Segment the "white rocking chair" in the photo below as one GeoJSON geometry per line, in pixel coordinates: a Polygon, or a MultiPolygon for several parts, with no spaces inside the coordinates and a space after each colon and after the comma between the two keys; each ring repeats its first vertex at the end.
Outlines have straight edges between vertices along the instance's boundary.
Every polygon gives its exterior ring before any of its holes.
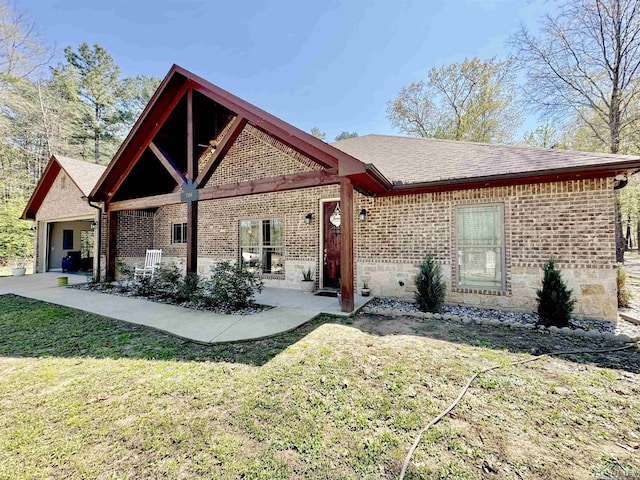
{"type": "Polygon", "coordinates": [[[162,253],[161,249],[153,250],[155,249],[147,249],[146,253],[144,265],[143,267],[137,267],[138,264],[134,264],[134,279],[138,279],[139,276],[143,278],[149,276],[153,279],[156,269],[158,268],[161,261],[162,253]]]}

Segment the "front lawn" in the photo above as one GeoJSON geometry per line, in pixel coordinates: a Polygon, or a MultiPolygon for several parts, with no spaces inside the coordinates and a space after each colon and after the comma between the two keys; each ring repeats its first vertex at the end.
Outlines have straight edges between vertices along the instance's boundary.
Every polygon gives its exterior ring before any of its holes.
{"type": "MultiPolygon", "coordinates": [[[[417,431],[455,398],[469,375],[476,370],[545,351],[607,346],[592,340],[479,325],[362,316],[350,321],[326,317],[277,338],[233,345],[201,346],[141,327],[10,295],[0,296],[0,479],[70,478],[397,478],[405,455],[417,431]]],[[[527,365],[494,371],[474,384],[457,409],[426,434],[414,456],[407,478],[590,479],[613,461],[639,469],[640,417],[640,350],[603,355],[576,355],[570,358],[545,358],[527,365]]]]}

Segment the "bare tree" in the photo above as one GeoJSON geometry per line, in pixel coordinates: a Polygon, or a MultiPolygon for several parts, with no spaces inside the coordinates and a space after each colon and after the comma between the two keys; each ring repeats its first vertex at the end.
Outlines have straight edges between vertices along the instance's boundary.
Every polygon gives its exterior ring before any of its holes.
{"type": "Polygon", "coordinates": [[[26,78],[50,61],[52,55],[45,46],[34,24],[25,13],[16,7],[4,1],[0,1],[0,84],[26,78]]]}
{"type": "Polygon", "coordinates": [[[540,35],[535,35],[523,27],[514,38],[518,60],[526,70],[528,101],[530,105],[546,115],[569,119],[577,116],[591,131],[595,137],[613,153],[619,153],[622,138],[626,131],[634,128],[639,119],[637,105],[640,94],[638,78],[640,63],[640,2],[636,0],[570,0],[561,4],[557,14],[543,16],[540,25],[540,35]]]}
{"type": "Polygon", "coordinates": [[[511,60],[503,61],[492,59],[483,62],[477,58],[472,59],[442,67],[430,69],[427,80],[414,82],[402,88],[398,96],[387,103],[387,117],[396,128],[409,135],[481,142],[509,142],[520,122],[520,118],[515,91],[515,79],[511,60]]]}
{"type": "MultiPolygon", "coordinates": [[[[637,129],[639,118],[637,104],[640,98],[639,68],[640,64],[640,2],[636,0],[567,0],[560,4],[557,14],[544,16],[540,25],[540,35],[535,35],[523,27],[513,40],[518,52],[516,56],[526,71],[529,103],[544,114],[564,118],[577,117],[611,153],[619,153],[623,137],[637,129]]],[[[619,205],[617,205],[616,224],[616,255],[618,262],[624,259],[624,248],[619,205]]]]}

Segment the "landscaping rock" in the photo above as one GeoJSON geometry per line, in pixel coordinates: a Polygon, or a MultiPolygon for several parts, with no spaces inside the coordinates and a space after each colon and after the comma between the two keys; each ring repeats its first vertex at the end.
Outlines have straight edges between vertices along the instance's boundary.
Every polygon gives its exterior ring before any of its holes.
{"type": "MultiPolygon", "coordinates": [[[[487,309],[455,305],[444,305],[441,314],[424,313],[420,318],[429,319],[442,319],[459,320],[466,324],[472,323],[498,325],[503,324],[512,327],[524,326],[529,329],[537,329],[538,313],[530,312],[505,311],[494,309],[487,309]]],[[[553,330],[553,333],[573,334],[579,336],[599,337],[601,333],[610,333],[616,335],[627,335],[631,340],[640,338],[640,326],[622,319],[614,322],[573,318],[569,329],[561,329],[553,330]]],[[[394,316],[413,315],[419,312],[417,305],[409,301],[381,298],[376,298],[369,303],[364,311],[370,313],[376,313],[374,309],[393,310],[394,316]]],[[[541,333],[549,330],[540,328],[541,333]]]]}

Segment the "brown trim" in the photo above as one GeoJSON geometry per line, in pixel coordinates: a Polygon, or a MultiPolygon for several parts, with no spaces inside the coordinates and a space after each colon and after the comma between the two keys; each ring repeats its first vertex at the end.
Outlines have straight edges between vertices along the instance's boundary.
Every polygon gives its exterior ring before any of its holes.
{"type": "Polygon", "coordinates": [[[107,247],[105,252],[106,256],[106,280],[111,281],[115,279],[116,264],[117,246],[117,212],[113,211],[107,212],[106,233],[107,247]]]}
{"type": "Polygon", "coordinates": [[[256,128],[271,136],[325,168],[336,168],[341,176],[353,176],[357,187],[357,176],[366,175],[367,186],[361,190],[375,192],[384,188],[380,186],[373,188],[367,184],[376,181],[366,173],[364,163],[351,156],[247,102],[176,65],[173,65],[113,159],[107,170],[101,177],[89,196],[93,201],[109,200],[109,196],[114,194],[128,175],[142,153],[175,106],[187,91],[196,90],[234,113],[243,117],[256,128]]]}
{"type": "Polygon", "coordinates": [[[180,191],[171,193],[157,195],[113,202],[108,202],[106,205],[106,211],[140,210],[161,207],[167,205],[177,204],[182,203],[180,191]]]}
{"type": "Polygon", "coordinates": [[[21,216],[22,219],[26,220],[28,219],[35,220],[36,214],[62,167],[57,161],[53,155],[49,161],[32,194],[21,216]]]}
{"type": "Polygon", "coordinates": [[[186,154],[187,164],[187,178],[192,181],[197,175],[197,164],[194,166],[194,144],[193,137],[194,139],[193,112],[193,88],[190,87],[187,91],[187,126],[186,124],[187,132],[187,150],[186,154]]]}
{"type": "Polygon", "coordinates": [[[88,197],[95,201],[103,200],[103,197],[110,197],[114,195],[138,161],[144,151],[152,140],[188,90],[189,86],[189,82],[185,81],[181,86],[176,93],[169,97],[165,106],[158,101],[158,108],[160,112],[158,119],[147,123],[152,127],[146,134],[140,133],[144,137],[140,140],[134,142],[134,138],[147,124],[141,121],[144,114],[154,106],[153,102],[158,100],[160,89],[165,84],[164,80],[160,87],[131,131],[107,168],[88,197]],[[130,161],[125,166],[120,167],[120,160],[127,148],[135,148],[134,143],[137,143],[138,147],[134,152],[130,161]],[[119,175],[117,173],[119,166],[122,171],[119,175]],[[117,176],[115,183],[113,178],[116,174],[117,176]],[[109,188],[109,182],[114,184],[109,188]]]}
{"type": "MultiPolygon", "coordinates": [[[[306,172],[272,177],[256,180],[227,185],[205,187],[198,190],[198,197],[199,201],[234,197],[291,190],[310,187],[336,184],[340,183],[341,177],[335,174],[335,170],[322,170],[320,171],[306,172]]],[[[167,205],[183,203],[180,191],[152,196],[111,202],[106,203],[106,211],[138,210],[161,207],[167,205]]]]}
{"type": "Polygon", "coordinates": [[[365,165],[365,169],[369,176],[376,179],[376,181],[380,183],[384,188],[388,190],[392,188],[393,184],[376,168],[374,164],[369,163],[365,165]]]}
{"type": "Polygon", "coordinates": [[[246,118],[238,115],[232,122],[232,124],[229,130],[226,134],[197,177],[196,182],[198,186],[204,186],[218,167],[233,144],[240,134],[248,122],[246,118]]]}
{"type": "Polygon", "coordinates": [[[354,230],[353,197],[353,186],[348,179],[343,179],[340,183],[340,210],[341,208],[340,239],[341,245],[340,252],[341,310],[344,312],[352,312],[354,309],[354,247],[353,236],[354,230]]]}
{"type": "Polygon", "coordinates": [[[154,154],[168,172],[173,177],[179,187],[184,183],[186,183],[186,178],[171,159],[167,156],[157,147],[152,140],[149,144],[149,148],[154,154]]]}
{"type": "Polygon", "coordinates": [[[187,237],[186,248],[186,269],[187,273],[192,273],[197,272],[197,257],[198,245],[197,241],[198,219],[198,206],[199,202],[195,201],[187,202],[187,224],[186,233],[187,237]]]}
{"type": "Polygon", "coordinates": [[[340,183],[341,178],[332,171],[321,170],[317,171],[284,175],[227,185],[206,187],[199,190],[198,200],[208,200],[275,192],[340,183]]]}

